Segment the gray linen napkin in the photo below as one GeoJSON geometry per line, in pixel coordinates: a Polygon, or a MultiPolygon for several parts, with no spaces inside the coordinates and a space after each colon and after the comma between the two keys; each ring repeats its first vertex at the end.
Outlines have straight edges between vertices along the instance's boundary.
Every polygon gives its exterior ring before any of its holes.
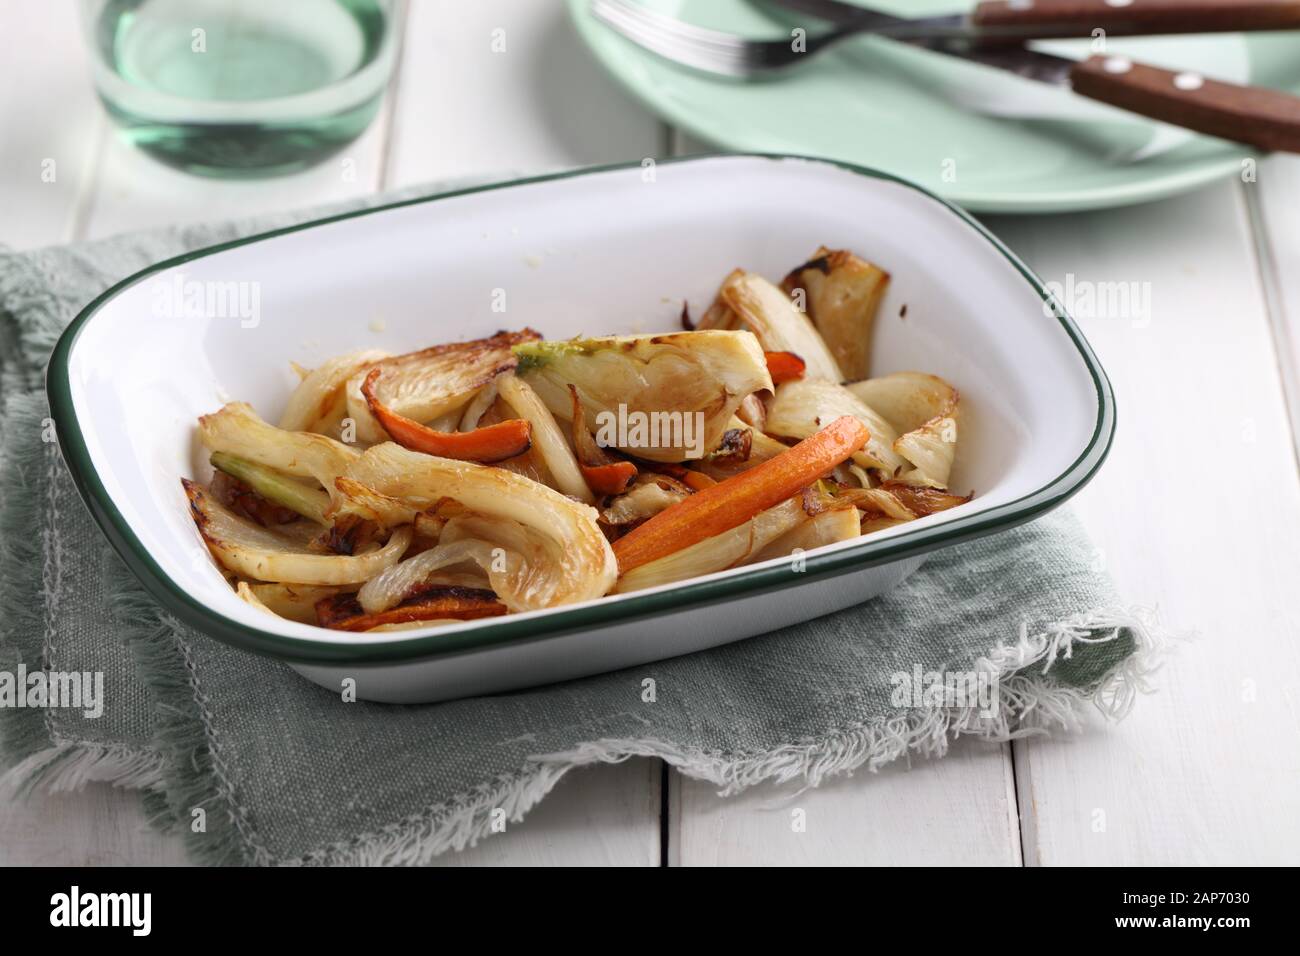
{"type": "Polygon", "coordinates": [[[152,603],[104,543],[62,467],[38,382],[56,336],[81,306],[117,279],[167,256],[308,216],[163,231],[23,254],[0,254],[0,611],[0,738],[11,781],[28,788],[72,788],[97,779],[140,788],[158,821],[180,827],[198,860],[223,864],[418,863],[491,834],[501,820],[518,821],[570,768],[642,755],[658,756],[729,794],[762,781],[814,786],[828,775],[875,768],[913,753],[939,757],[958,733],[997,739],[1052,727],[1074,729],[1085,707],[1122,717],[1153,669],[1160,638],[1146,615],[1122,610],[1077,521],[1065,510],[996,536],[942,551],[886,597],[785,630],[706,652],[558,685],[431,706],[391,706],[346,702],[273,661],[230,649],[176,622],[152,603]],[[20,669],[103,674],[102,710],[19,706],[4,699],[4,676],[20,669]],[[653,701],[644,692],[646,677],[656,681],[653,701]]]}

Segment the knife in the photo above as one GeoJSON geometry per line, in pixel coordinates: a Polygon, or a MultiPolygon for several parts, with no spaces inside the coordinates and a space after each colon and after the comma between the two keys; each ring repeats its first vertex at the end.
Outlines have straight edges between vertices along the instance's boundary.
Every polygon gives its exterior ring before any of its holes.
{"type": "MultiPolygon", "coordinates": [[[[1202,0],[1028,0],[980,4],[971,19],[945,17],[916,20],[894,16],[836,0],[761,0],[762,5],[817,17],[842,26],[852,25],[914,46],[1007,71],[1026,78],[1072,89],[1078,95],[1153,119],[1266,150],[1300,152],[1300,97],[1269,88],[1238,85],[1210,79],[1195,71],[1173,71],[1133,61],[1125,56],[1099,54],[1077,61],[1016,45],[982,43],[983,34],[968,31],[974,18],[984,8],[1052,8],[1058,18],[1065,8],[1104,7],[1121,10],[1195,7],[1205,12],[1230,6],[1241,10],[1294,7],[1291,3],[1239,0],[1230,4],[1202,0]],[[935,24],[948,26],[934,33],[935,24]]],[[[1147,23],[1158,19],[1148,11],[1147,23]]]]}
{"type": "Polygon", "coordinates": [[[763,0],[762,5],[780,7],[840,25],[853,25],[897,39],[959,39],[984,43],[1053,38],[1282,30],[1300,28],[1300,0],[984,0],[969,13],[913,18],[900,18],[843,0],[763,0]]]}

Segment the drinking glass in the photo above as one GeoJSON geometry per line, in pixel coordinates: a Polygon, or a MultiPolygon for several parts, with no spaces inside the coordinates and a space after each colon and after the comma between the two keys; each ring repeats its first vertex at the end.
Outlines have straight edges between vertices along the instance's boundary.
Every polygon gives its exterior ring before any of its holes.
{"type": "Polygon", "coordinates": [[[161,161],[194,173],[226,176],[279,174],[303,169],[342,149],[365,129],[377,112],[393,68],[396,33],[392,21],[398,0],[80,0],[92,57],[96,89],[108,112],[131,141],[161,161]]]}

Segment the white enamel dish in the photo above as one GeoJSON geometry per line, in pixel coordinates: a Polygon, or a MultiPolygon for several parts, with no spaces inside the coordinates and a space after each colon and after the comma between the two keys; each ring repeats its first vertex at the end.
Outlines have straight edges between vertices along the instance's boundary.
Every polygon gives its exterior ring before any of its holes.
{"type": "Polygon", "coordinates": [[[146,588],[179,619],[225,643],[284,660],[311,680],[335,689],[349,676],[365,699],[411,703],[456,698],[583,676],[704,649],[778,628],[879,596],[921,565],[927,552],[1032,519],[1063,501],[1091,477],[1109,450],[1115,419],[1113,396],[1102,369],[1073,322],[1047,308],[1043,283],[970,217],[912,185],[866,169],[794,157],[726,156],[587,170],[391,205],[240,240],[158,264],[105,292],[80,314],[55,347],[46,382],[65,460],[97,522],[146,588]],[[976,493],[970,503],[881,533],[807,553],[800,571],[782,560],[580,605],[444,627],[366,635],[329,631],[269,616],[241,602],[219,574],[191,521],[179,477],[209,478],[210,470],[193,434],[196,417],[236,398],[275,421],[295,381],[289,361],[310,366],[334,354],[370,347],[400,352],[530,325],[549,337],[675,330],[683,298],[698,316],[727,272],[737,265],[777,279],[821,244],[848,248],[890,270],[893,280],[877,321],[872,374],[914,369],[944,376],[962,393],[963,423],[952,488],[976,493]],[[195,309],[160,308],[174,290],[209,290],[195,309]]]}

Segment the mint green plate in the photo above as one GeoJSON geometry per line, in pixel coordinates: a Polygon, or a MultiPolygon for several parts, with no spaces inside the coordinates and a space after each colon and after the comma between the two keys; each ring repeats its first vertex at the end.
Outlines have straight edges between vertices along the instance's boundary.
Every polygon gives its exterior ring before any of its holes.
{"type": "MultiPolygon", "coordinates": [[[[670,63],[638,47],[590,16],[588,0],[567,0],[578,31],[597,58],[617,80],[666,121],[710,143],[732,150],[798,153],[869,165],[911,180],[974,211],[1044,213],[1116,206],[1165,197],[1244,170],[1257,154],[1236,144],[1195,135],[1091,103],[1064,90],[878,38],[854,39],[778,79],[747,83],[702,74],[670,63]]],[[[1276,33],[1111,39],[1104,50],[1172,68],[1198,70],[1210,77],[1300,91],[1300,36],[1276,33]]],[[[745,0],[640,0],[649,7],[699,25],[757,36],[787,36],[797,19],[772,13],[745,0]]],[[[905,15],[952,12],[963,0],[882,0],[875,5],[905,15]]],[[[1089,54],[1093,40],[1040,43],[1044,50],[1080,58],[1089,54]]],[[[808,20],[809,34],[823,26],[808,20]]]]}

